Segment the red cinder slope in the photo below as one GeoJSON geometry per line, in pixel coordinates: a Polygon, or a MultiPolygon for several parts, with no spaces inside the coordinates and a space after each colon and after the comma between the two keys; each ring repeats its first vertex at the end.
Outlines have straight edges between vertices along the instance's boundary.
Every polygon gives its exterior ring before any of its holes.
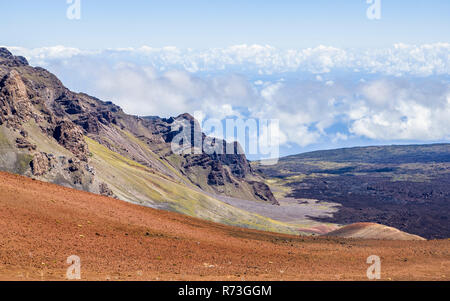
{"type": "Polygon", "coordinates": [[[82,279],[87,280],[302,280],[366,280],[367,256],[376,255],[382,257],[382,279],[405,280],[450,280],[450,241],[370,241],[320,237],[300,237],[249,230],[212,223],[174,213],[155,210],[100,196],[5,173],[0,173],[0,280],[64,280],[68,265],[66,261],[68,256],[77,254],[81,259],[82,279]]]}

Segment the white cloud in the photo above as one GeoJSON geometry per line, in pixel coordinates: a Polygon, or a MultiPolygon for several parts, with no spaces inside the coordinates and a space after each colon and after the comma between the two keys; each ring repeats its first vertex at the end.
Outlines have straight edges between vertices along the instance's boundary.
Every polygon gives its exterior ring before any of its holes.
{"type": "Polygon", "coordinates": [[[373,139],[388,140],[418,140],[427,141],[450,139],[450,124],[444,120],[450,120],[450,106],[446,98],[450,90],[450,85],[432,82],[408,83],[399,80],[388,82],[384,80],[366,83],[361,89],[366,92],[366,98],[351,109],[349,115],[354,121],[350,129],[351,133],[373,139]]]}
{"type": "Polygon", "coordinates": [[[345,50],[323,46],[300,50],[281,50],[270,46],[246,45],[200,51],[178,49],[174,47],[158,48],[149,47],[85,51],[60,46],[34,49],[10,48],[16,55],[25,55],[31,63],[41,65],[56,73],[70,88],[92,94],[104,100],[112,101],[124,108],[126,112],[139,115],[173,116],[186,112],[202,111],[204,117],[221,119],[229,116],[248,117],[279,120],[279,139],[281,143],[305,146],[321,142],[337,143],[360,137],[384,141],[412,140],[433,141],[450,139],[450,87],[447,77],[450,73],[450,44],[441,43],[417,46],[398,44],[391,48],[382,50],[345,50]],[[360,71],[353,81],[335,75],[334,70],[346,70],[353,74],[355,68],[360,71]],[[311,73],[310,80],[284,75],[284,72],[311,73]],[[274,74],[258,78],[258,74],[274,74]]]}
{"type": "Polygon", "coordinates": [[[308,72],[316,74],[328,73],[343,69],[354,72],[376,73],[399,76],[405,74],[422,76],[450,74],[450,43],[436,43],[434,44],[414,45],[396,44],[389,48],[379,49],[341,49],[334,47],[324,46],[302,49],[280,49],[267,45],[240,45],[223,48],[215,48],[203,50],[181,49],[174,47],[155,48],[147,46],[143,46],[139,48],[128,48],[108,49],[100,51],[89,51],[61,46],[28,49],[21,47],[8,47],[17,54],[25,56],[33,63],[43,65],[54,59],[65,59],[77,56],[91,56],[112,60],[132,59],[140,63],[153,66],[157,70],[182,69],[192,73],[201,72],[215,72],[221,70],[236,71],[244,73],[251,72],[263,75],[290,72],[308,72]]]}
{"type": "Polygon", "coordinates": [[[392,93],[395,88],[393,84],[392,84],[386,80],[378,80],[363,86],[361,90],[366,99],[373,104],[381,106],[386,105],[390,101],[391,101],[390,97],[393,97],[392,93]]]}
{"type": "Polygon", "coordinates": [[[283,85],[280,83],[277,83],[273,84],[269,84],[264,88],[261,91],[261,96],[267,101],[272,101],[274,96],[275,96],[278,91],[283,85]]]}
{"type": "Polygon", "coordinates": [[[337,142],[347,140],[349,135],[353,135],[378,140],[417,140],[430,141],[450,138],[450,106],[448,100],[449,86],[440,84],[436,90],[435,83],[426,88],[427,83],[412,83],[399,80],[374,80],[354,86],[343,87],[338,82],[333,85],[307,81],[267,84],[259,90],[252,90],[245,77],[225,76],[209,79],[199,78],[185,72],[177,71],[166,72],[157,77],[146,77],[137,70],[120,69],[106,77],[102,76],[101,82],[108,85],[98,85],[99,91],[134,113],[141,114],[170,116],[184,112],[203,111],[209,117],[221,119],[231,116],[243,117],[240,107],[248,108],[251,117],[263,119],[277,119],[280,123],[279,137],[282,143],[295,143],[303,147],[328,138],[337,142]],[[340,122],[346,122],[348,126],[348,134],[327,134],[327,130],[340,122]],[[355,96],[354,90],[362,92],[355,96]]]}
{"type": "Polygon", "coordinates": [[[349,138],[349,136],[345,134],[339,132],[337,133],[336,133],[332,139],[333,144],[334,143],[338,143],[340,141],[347,141],[349,138]]]}
{"type": "Polygon", "coordinates": [[[83,51],[77,48],[67,47],[59,45],[58,46],[46,47],[39,48],[29,49],[22,47],[7,47],[13,54],[18,55],[24,56],[33,63],[37,65],[45,65],[51,60],[55,60],[68,59],[76,56],[83,55],[96,55],[102,51],[83,51]]]}

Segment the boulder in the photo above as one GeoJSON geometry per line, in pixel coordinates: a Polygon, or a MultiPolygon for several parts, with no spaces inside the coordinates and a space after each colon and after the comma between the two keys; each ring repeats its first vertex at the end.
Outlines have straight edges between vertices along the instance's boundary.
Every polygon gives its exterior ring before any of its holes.
{"type": "Polygon", "coordinates": [[[42,176],[46,174],[50,169],[50,161],[48,155],[45,153],[41,152],[34,155],[33,159],[30,164],[33,176],[42,176]]]}
{"type": "Polygon", "coordinates": [[[262,182],[254,181],[255,182],[250,182],[253,188],[255,195],[261,199],[274,205],[280,205],[278,201],[277,201],[268,185],[262,182]]]}
{"type": "Polygon", "coordinates": [[[37,146],[33,144],[32,144],[27,140],[24,138],[17,138],[16,140],[16,144],[19,149],[28,149],[30,151],[36,150],[37,146]]]}
{"type": "Polygon", "coordinates": [[[113,192],[108,186],[106,183],[101,183],[99,186],[99,193],[104,196],[111,197],[115,197],[115,196],[113,192]]]}

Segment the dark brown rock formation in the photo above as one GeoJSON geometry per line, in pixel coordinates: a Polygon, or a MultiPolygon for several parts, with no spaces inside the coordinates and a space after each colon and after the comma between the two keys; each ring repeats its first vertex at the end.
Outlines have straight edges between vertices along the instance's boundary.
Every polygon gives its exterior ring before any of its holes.
{"type": "Polygon", "coordinates": [[[31,165],[31,169],[34,176],[40,176],[44,175],[49,171],[50,167],[50,160],[47,155],[46,153],[41,152],[34,155],[33,159],[30,164],[31,165]]]}
{"type": "Polygon", "coordinates": [[[77,126],[71,122],[65,121],[59,122],[54,131],[53,136],[60,144],[69,150],[78,158],[83,161],[87,161],[88,147],[84,139],[83,131],[77,126]]]}
{"type": "Polygon", "coordinates": [[[116,197],[113,192],[108,186],[106,183],[101,183],[99,186],[99,190],[100,194],[104,196],[116,198],[116,197]]]}

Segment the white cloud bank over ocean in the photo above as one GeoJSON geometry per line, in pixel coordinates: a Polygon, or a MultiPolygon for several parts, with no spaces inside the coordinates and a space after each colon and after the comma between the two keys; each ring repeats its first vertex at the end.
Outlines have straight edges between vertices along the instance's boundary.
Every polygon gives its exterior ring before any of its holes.
{"type": "Polygon", "coordinates": [[[123,107],[126,112],[141,115],[155,115],[168,116],[201,110],[209,117],[242,116],[246,118],[276,119],[280,121],[280,139],[286,148],[293,147],[288,153],[295,152],[314,145],[329,147],[348,146],[362,141],[366,144],[374,143],[450,141],[450,43],[438,43],[426,45],[413,45],[397,44],[390,48],[373,50],[343,49],[321,46],[315,48],[283,50],[269,46],[243,45],[219,49],[197,50],[169,47],[156,49],[149,47],[89,51],[60,46],[31,49],[16,47],[8,47],[14,54],[26,56],[32,65],[42,66],[55,73],[71,89],[87,92],[104,100],[110,100],[123,107]]]}
{"type": "Polygon", "coordinates": [[[84,56],[115,60],[135,60],[153,67],[159,71],[175,68],[180,68],[193,73],[205,71],[212,72],[229,70],[242,72],[255,71],[264,74],[269,74],[299,71],[317,73],[327,73],[341,69],[353,70],[370,73],[379,73],[396,76],[407,75],[427,76],[431,75],[450,74],[450,43],[441,43],[418,45],[409,45],[400,43],[384,49],[343,49],[325,46],[302,49],[280,49],[267,45],[238,45],[225,48],[215,48],[203,50],[181,49],[174,47],[154,48],[147,46],[136,48],[109,49],[97,51],[83,50],[61,46],[47,47],[28,49],[21,47],[9,47],[11,51],[29,58],[31,62],[42,66],[53,60],[67,59],[78,56],[84,56]]]}

